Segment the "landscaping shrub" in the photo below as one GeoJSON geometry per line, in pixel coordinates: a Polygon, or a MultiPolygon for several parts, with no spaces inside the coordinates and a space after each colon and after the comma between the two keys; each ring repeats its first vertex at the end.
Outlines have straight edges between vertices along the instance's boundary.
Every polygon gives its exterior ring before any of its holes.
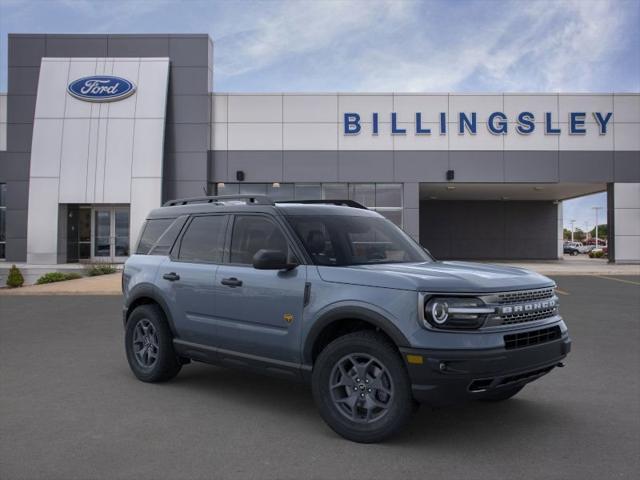
{"type": "Polygon", "coordinates": [[[45,284],[63,281],[77,279],[83,277],[79,274],[74,272],[70,273],[54,272],[50,272],[43,275],[37,280],[36,284],[45,284]]]}
{"type": "Polygon", "coordinates": [[[24,278],[20,270],[19,270],[14,263],[10,269],[6,282],[7,286],[12,288],[21,287],[24,282],[24,278]]]}
{"type": "Polygon", "coordinates": [[[107,264],[95,264],[87,269],[87,276],[96,276],[115,273],[117,270],[113,265],[107,264]]]}
{"type": "Polygon", "coordinates": [[[600,250],[596,251],[593,251],[589,252],[589,257],[592,258],[603,258],[605,255],[604,251],[600,250]]]}

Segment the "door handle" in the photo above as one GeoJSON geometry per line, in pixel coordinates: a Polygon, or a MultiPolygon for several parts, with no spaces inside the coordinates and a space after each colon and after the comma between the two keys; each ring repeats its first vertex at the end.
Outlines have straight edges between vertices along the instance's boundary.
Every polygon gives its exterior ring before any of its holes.
{"type": "Polygon", "coordinates": [[[226,278],[222,279],[221,284],[227,286],[234,288],[232,287],[238,287],[242,286],[243,282],[234,277],[229,277],[231,278],[226,278]]]}
{"type": "Polygon", "coordinates": [[[163,279],[165,279],[169,281],[176,281],[180,279],[180,276],[174,272],[169,272],[171,273],[167,273],[163,274],[163,279]]]}

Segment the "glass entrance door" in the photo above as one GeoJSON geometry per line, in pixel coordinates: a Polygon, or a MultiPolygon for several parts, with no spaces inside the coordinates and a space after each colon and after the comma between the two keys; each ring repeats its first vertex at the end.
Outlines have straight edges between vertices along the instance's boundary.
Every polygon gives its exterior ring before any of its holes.
{"type": "Polygon", "coordinates": [[[94,207],[92,221],[93,240],[92,251],[92,259],[95,261],[110,262],[124,262],[129,255],[129,207],[94,207]]]}

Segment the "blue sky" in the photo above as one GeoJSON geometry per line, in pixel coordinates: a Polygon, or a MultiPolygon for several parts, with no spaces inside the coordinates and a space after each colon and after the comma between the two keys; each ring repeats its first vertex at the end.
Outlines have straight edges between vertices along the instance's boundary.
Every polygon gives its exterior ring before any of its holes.
{"type": "MultiPolygon", "coordinates": [[[[79,33],[120,33],[189,32],[208,33],[214,40],[214,90],[219,91],[375,91],[490,92],[514,91],[611,92],[640,91],[640,0],[466,1],[339,0],[306,2],[302,1],[101,0],[0,0],[0,91],[6,91],[7,53],[8,32],[79,33]]],[[[581,226],[593,216],[592,205],[605,206],[605,194],[565,203],[565,219],[575,218],[581,226]]]]}

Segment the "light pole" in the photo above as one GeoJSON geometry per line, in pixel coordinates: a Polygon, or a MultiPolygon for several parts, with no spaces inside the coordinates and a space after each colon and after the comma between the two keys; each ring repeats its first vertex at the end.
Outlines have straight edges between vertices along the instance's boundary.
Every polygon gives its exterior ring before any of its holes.
{"type": "Polygon", "coordinates": [[[576,220],[572,220],[570,221],[571,225],[571,242],[574,242],[574,226],[576,222],[576,220]]]}
{"type": "Polygon", "coordinates": [[[598,247],[598,211],[603,209],[603,207],[597,207],[595,206],[591,208],[594,210],[595,210],[595,230],[596,246],[595,244],[596,250],[598,247]]]}

